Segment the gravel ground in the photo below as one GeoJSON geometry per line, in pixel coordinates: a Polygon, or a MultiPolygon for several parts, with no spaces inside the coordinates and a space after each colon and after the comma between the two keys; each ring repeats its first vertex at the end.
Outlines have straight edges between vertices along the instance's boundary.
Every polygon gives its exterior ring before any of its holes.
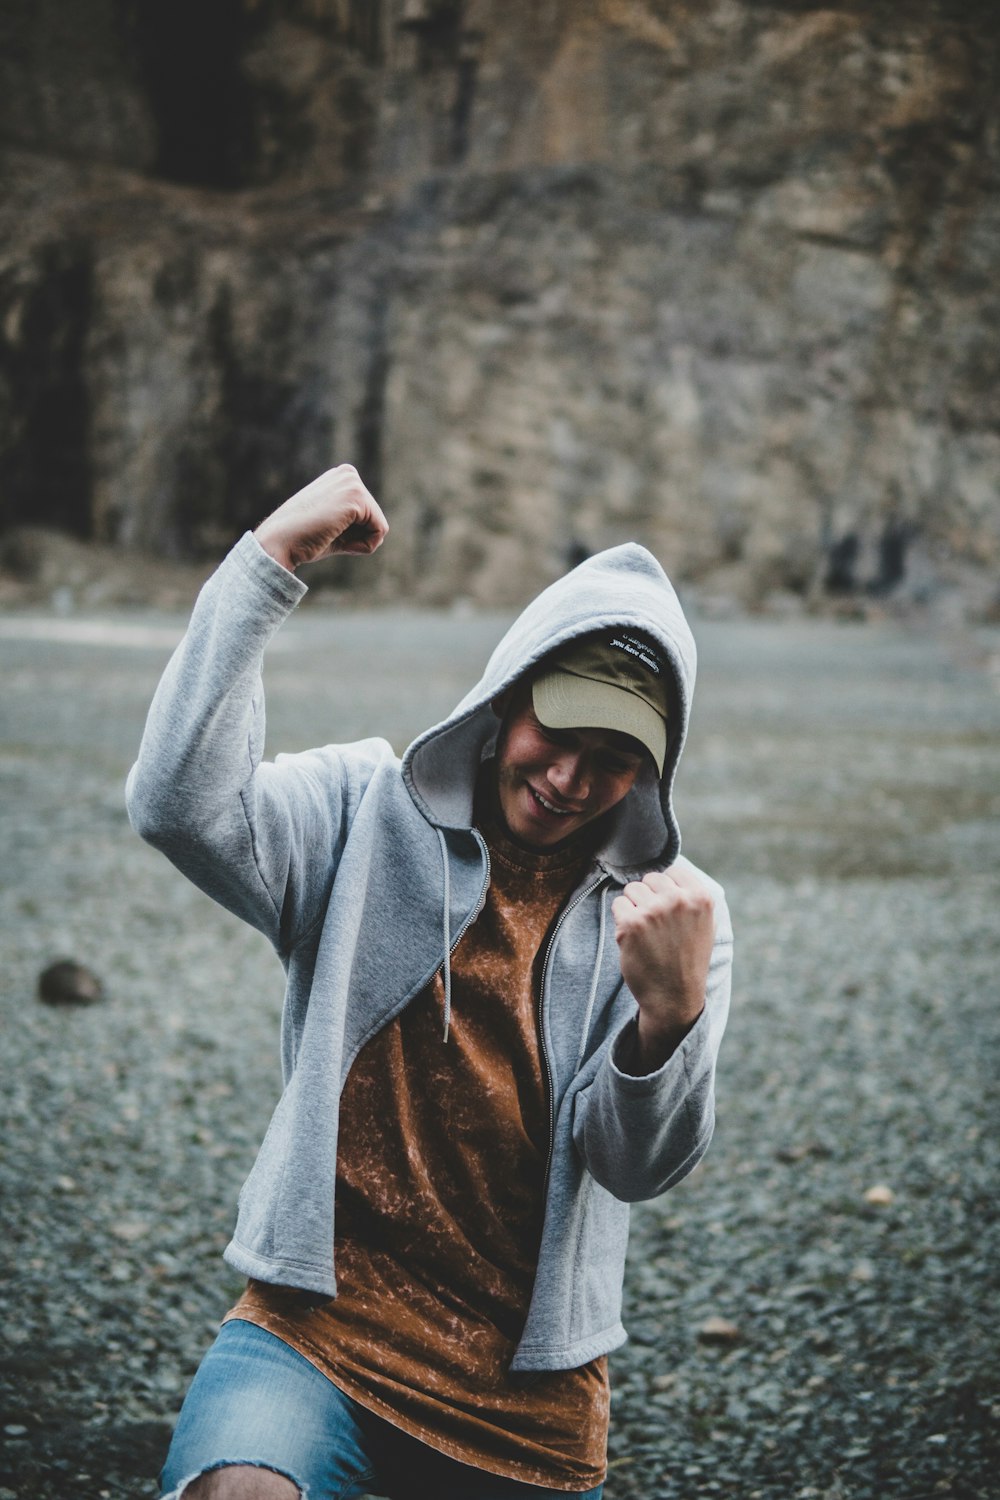
{"type": "MultiPolygon", "coordinates": [[[[626,1313],[632,1341],[613,1357],[614,1412],[607,1500],[986,1497],[997,1490],[997,970],[1000,957],[1000,633],[949,638],[893,623],[704,621],[699,627],[703,681],[678,796],[688,853],[727,884],[738,937],[735,1005],[720,1072],[718,1135],[703,1166],[664,1199],[635,1210],[626,1313]]],[[[0,901],[0,962],[6,1070],[2,1105],[4,1450],[0,1500],[103,1500],[149,1496],[186,1384],[240,1283],[221,1261],[237,1194],[276,1097],[280,969],[264,941],[216,909],[128,830],[121,790],[158,672],[182,627],[179,615],[121,612],[80,620],[21,613],[0,618],[0,837],[6,876],[0,901]],[[52,1008],[35,998],[38,971],[62,956],[90,965],[105,981],[106,999],[88,1008],[52,1008]]],[[[279,636],[269,664],[270,750],[382,731],[398,745],[446,711],[480,668],[503,619],[400,613],[340,616],[307,605],[279,636]]]]}

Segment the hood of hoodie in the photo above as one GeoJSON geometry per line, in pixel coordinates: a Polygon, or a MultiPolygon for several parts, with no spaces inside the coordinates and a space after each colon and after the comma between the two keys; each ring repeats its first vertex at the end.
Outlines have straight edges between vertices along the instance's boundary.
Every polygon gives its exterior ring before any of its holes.
{"type": "Polygon", "coordinates": [[[403,753],[403,775],[411,796],[424,815],[436,827],[470,829],[473,819],[473,797],[479,765],[494,754],[500,723],[491,703],[547,656],[582,635],[614,627],[638,630],[659,644],[672,671],[667,752],[659,779],[650,759],[627,795],[606,818],[606,835],[596,857],[623,874],[657,862],[669,866],[680,852],[680,834],[673,806],[673,786],[687,731],[696,671],[696,645],[672,585],[652,553],[631,542],[596,554],[545,589],[516,618],[494,650],[480,679],[445,720],[419,735],[403,753]]]}

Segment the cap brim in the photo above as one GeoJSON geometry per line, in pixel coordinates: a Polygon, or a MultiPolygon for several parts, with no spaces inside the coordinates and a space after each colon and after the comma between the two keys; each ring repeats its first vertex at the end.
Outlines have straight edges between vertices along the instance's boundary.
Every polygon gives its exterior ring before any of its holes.
{"type": "Polygon", "coordinates": [[[655,709],[636,694],[614,685],[557,670],[540,675],[532,684],[532,702],[537,719],[546,727],[555,729],[594,728],[618,732],[636,739],[650,751],[658,772],[662,776],[667,740],[665,719],[655,709]]]}

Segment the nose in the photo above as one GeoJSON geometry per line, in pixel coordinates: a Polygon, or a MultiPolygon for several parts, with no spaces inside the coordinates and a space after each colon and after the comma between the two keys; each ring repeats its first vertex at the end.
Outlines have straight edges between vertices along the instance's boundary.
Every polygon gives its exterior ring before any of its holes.
{"type": "Polygon", "coordinates": [[[585,801],[589,791],[589,778],[584,754],[579,751],[567,751],[558,756],[549,764],[547,775],[554,789],[561,797],[571,801],[585,801]]]}

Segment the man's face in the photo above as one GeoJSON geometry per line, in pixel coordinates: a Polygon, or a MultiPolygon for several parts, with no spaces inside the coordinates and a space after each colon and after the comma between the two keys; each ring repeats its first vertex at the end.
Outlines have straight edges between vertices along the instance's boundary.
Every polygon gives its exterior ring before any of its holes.
{"type": "Polygon", "coordinates": [[[525,684],[516,689],[505,714],[497,751],[497,784],[501,810],[511,837],[530,848],[547,849],[556,846],[611,809],[626,796],[637,776],[647,753],[637,740],[618,732],[592,728],[557,730],[542,727],[532,708],[530,686],[525,684]]]}

